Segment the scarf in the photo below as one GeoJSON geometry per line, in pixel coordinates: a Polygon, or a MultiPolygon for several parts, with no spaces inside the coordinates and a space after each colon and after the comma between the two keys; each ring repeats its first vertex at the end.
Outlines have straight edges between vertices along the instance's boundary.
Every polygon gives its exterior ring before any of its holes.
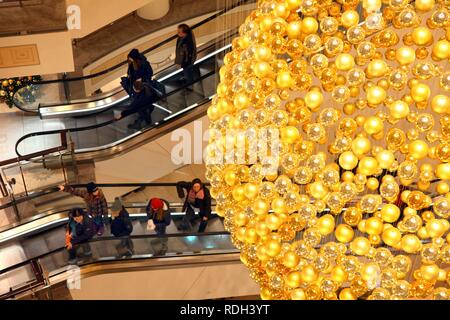
{"type": "Polygon", "coordinates": [[[194,203],[195,203],[196,198],[203,200],[204,198],[204,190],[202,189],[200,189],[200,191],[196,193],[192,188],[189,192],[188,197],[188,202],[193,204],[194,203]]]}

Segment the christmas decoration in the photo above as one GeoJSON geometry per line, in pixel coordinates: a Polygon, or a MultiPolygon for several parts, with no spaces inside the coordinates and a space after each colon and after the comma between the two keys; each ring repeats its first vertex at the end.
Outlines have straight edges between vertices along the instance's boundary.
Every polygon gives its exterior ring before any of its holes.
{"type": "Polygon", "coordinates": [[[232,45],[233,50],[225,56],[216,97],[208,110],[210,125],[206,178],[211,182],[211,194],[217,201],[216,211],[224,220],[225,228],[231,232],[233,244],[241,251],[241,261],[249,268],[251,277],[260,285],[262,299],[449,299],[450,267],[450,96],[450,22],[449,1],[439,0],[259,0],[257,9],[246,19],[232,45]]]}
{"type": "Polygon", "coordinates": [[[37,75],[36,76],[20,77],[8,79],[0,79],[0,102],[5,102],[11,109],[14,105],[14,99],[15,99],[22,103],[27,102],[32,102],[37,94],[35,86],[33,83],[42,80],[41,76],[37,75]],[[20,97],[15,97],[16,92],[21,90],[20,97]]]}

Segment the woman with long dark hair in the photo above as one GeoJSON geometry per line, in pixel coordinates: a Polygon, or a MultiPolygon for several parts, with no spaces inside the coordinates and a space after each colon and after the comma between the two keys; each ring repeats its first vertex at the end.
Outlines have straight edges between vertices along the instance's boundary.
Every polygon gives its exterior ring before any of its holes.
{"type": "Polygon", "coordinates": [[[136,81],[140,81],[144,83],[150,83],[153,76],[153,70],[150,64],[147,59],[144,55],[140,53],[138,49],[132,49],[127,57],[128,61],[128,66],[127,77],[123,77],[121,83],[124,88],[131,97],[134,93],[133,92],[133,87],[136,81]]]}
{"type": "Polygon", "coordinates": [[[185,215],[181,224],[179,227],[180,230],[190,230],[192,227],[192,223],[195,218],[195,211],[198,211],[201,219],[199,227],[198,232],[204,232],[208,223],[208,221],[211,217],[211,196],[208,188],[206,188],[200,179],[196,178],[190,183],[183,182],[179,182],[177,185],[178,189],[182,188],[187,190],[187,194],[184,202],[183,211],[185,211],[185,215]]]}

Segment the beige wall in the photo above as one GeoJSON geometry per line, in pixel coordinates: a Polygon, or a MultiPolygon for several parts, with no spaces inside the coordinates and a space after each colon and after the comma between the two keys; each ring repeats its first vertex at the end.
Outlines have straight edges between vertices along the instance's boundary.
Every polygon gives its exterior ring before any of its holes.
{"type": "Polygon", "coordinates": [[[16,55],[20,59],[10,59],[7,67],[0,67],[0,78],[27,76],[37,74],[44,75],[65,72],[74,72],[74,66],[71,38],[69,32],[57,32],[55,33],[40,34],[9,37],[4,37],[1,39],[0,50],[2,54],[11,56],[16,55]],[[34,48],[36,49],[20,52],[21,48],[34,48]],[[7,47],[16,47],[11,51],[7,47]]]}
{"type": "Polygon", "coordinates": [[[72,38],[81,38],[103,27],[149,3],[153,0],[94,0],[96,1],[88,0],[66,0],[67,6],[74,5],[79,5],[81,12],[81,30],[70,30],[72,38]]]}
{"type": "Polygon", "coordinates": [[[70,290],[71,295],[74,300],[98,300],[102,299],[113,300],[164,300],[168,299],[179,300],[197,300],[247,296],[259,294],[259,286],[250,278],[248,269],[239,261],[215,265],[192,267],[181,267],[156,270],[110,273],[81,279],[80,290],[70,290]]]}

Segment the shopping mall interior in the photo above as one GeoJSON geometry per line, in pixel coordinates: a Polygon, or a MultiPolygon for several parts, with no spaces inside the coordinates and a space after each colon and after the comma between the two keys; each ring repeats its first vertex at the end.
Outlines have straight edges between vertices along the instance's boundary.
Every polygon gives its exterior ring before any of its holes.
{"type": "Polygon", "coordinates": [[[450,300],[450,1],[443,0],[0,0],[0,247],[0,300],[450,300]]]}

